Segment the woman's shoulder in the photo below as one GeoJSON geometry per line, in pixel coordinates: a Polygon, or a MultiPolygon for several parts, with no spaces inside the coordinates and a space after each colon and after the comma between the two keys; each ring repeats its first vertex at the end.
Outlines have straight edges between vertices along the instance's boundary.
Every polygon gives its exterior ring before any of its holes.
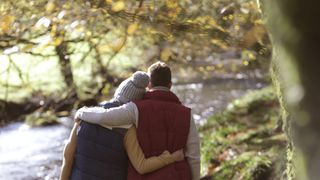
{"type": "Polygon", "coordinates": [[[118,102],[114,101],[104,101],[100,103],[99,102],[99,106],[104,108],[107,109],[120,106],[120,104],[118,102]]]}

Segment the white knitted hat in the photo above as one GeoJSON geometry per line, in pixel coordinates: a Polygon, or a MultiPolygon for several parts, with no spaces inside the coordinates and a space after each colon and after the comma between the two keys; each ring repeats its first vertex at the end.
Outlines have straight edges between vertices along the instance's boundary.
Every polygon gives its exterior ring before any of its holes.
{"type": "Polygon", "coordinates": [[[149,82],[149,77],[147,73],[141,71],[137,71],[130,77],[122,82],[119,86],[115,92],[114,96],[114,100],[119,102],[122,103],[126,103],[133,100],[142,99],[145,92],[146,92],[146,88],[149,82]]]}

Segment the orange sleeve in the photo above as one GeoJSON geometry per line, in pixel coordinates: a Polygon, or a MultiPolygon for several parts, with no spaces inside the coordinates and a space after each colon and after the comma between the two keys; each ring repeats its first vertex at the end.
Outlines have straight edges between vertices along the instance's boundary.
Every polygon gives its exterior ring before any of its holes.
{"type": "Polygon", "coordinates": [[[134,126],[129,129],[124,138],[124,145],[127,151],[127,152],[129,159],[136,170],[141,174],[149,173],[150,172],[154,171],[174,162],[176,162],[175,161],[171,154],[167,151],[158,156],[154,156],[149,158],[145,158],[145,156],[141,148],[137,139],[136,129],[134,126]]]}

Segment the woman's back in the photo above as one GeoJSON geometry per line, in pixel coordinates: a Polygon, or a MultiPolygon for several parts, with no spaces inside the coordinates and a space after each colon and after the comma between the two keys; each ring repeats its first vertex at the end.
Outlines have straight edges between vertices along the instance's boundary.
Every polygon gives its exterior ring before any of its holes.
{"type": "MultiPolygon", "coordinates": [[[[75,157],[71,178],[73,180],[82,180],[80,179],[91,180],[105,179],[112,180],[127,180],[127,174],[128,160],[127,156],[126,151],[123,145],[123,137],[125,133],[126,129],[110,129],[97,125],[82,121],[79,128],[77,136],[77,145],[75,157]]],[[[115,103],[107,103],[102,106],[108,108],[119,106],[115,103]]]]}

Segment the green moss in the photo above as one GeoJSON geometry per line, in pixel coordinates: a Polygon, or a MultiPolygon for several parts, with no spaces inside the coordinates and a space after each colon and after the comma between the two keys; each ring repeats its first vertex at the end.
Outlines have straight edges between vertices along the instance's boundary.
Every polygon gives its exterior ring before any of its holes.
{"type": "MultiPolygon", "coordinates": [[[[289,140],[291,140],[291,124],[290,117],[287,110],[287,105],[285,101],[283,96],[284,92],[283,85],[283,79],[280,75],[280,71],[279,66],[276,62],[275,57],[272,61],[271,65],[271,75],[273,84],[276,90],[276,93],[279,100],[281,111],[282,120],[283,128],[289,140]]],[[[295,151],[291,141],[288,141],[286,157],[287,159],[285,175],[285,179],[291,180],[295,178],[296,177],[294,167],[294,159],[295,155],[294,151],[295,151]]]]}
{"type": "Polygon", "coordinates": [[[57,117],[53,114],[54,113],[50,111],[42,112],[37,111],[33,113],[26,116],[25,121],[28,125],[33,127],[34,126],[43,126],[47,125],[56,124],[57,122],[57,117]]]}
{"type": "Polygon", "coordinates": [[[211,175],[213,179],[258,179],[262,177],[269,176],[276,179],[280,179],[284,170],[284,164],[285,160],[283,158],[285,153],[286,137],[279,127],[279,121],[281,121],[280,108],[278,100],[274,88],[270,86],[262,89],[250,92],[241,98],[234,101],[228,106],[226,110],[209,118],[207,124],[200,128],[202,140],[201,148],[202,158],[202,167],[212,167],[208,169],[203,168],[201,173],[211,175]],[[214,170],[212,162],[218,162],[221,164],[214,170]]]}

